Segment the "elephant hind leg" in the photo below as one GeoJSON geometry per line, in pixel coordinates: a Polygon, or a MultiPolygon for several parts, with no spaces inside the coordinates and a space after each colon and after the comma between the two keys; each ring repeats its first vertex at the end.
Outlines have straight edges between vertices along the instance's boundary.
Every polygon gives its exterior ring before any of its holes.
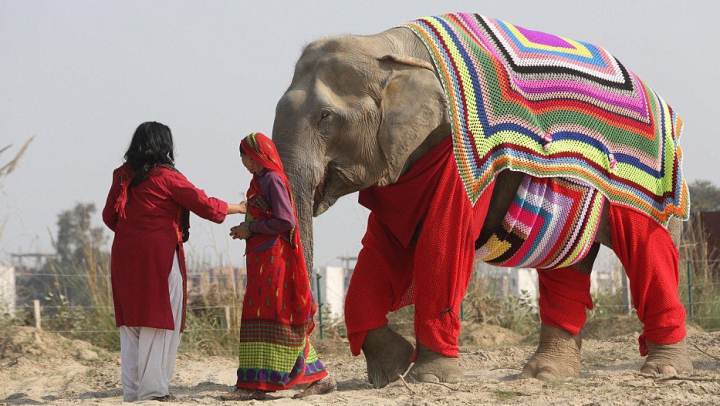
{"type": "Polygon", "coordinates": [[[579,376],[581,364],[580,352],[582,343],[579,335],[574,335],[564,329],[555,327],[542,323],[541,325],[540,340],[538,348],[534,354],[525,365],[521,374],[521,378],[534,378],[545,381],[566,378],[570,378],[579,376]]]}
{"type": "Polygon", "coordinates": [[[649,355],[642,369],[666,374],[662,371],[685,371],[692,370],[684,340],[686,334],[685,325],[685,311],[678,294],[679,274],[679,254],[669,231],[644,213],[619,205],[610,205],[610,219],[612,234],[612,247],[623,265],[629,279],[634,307],[640,320],[643,324],[643,332],[639,338],[641,356],[649,355]]]}
{"type": "Polygon", "coordinates": [[[538,271],[539,291],[539,306],[541,322],[550,326],[563,329],[574,335],[579,334],[586,321],[586,309],[593,309],[593,304],[590,292],[590,275],[580,272],[572,267],[561,268],[543,271],[538,271]]]}
{"type": "Polygon", "coordinates": [[[592,300],[590,294],[590,275],[578,271],[570,267],[538,272],[540,292],[539,307],[542,322],[538,349],[524,367],[521,377],[548,380],[579,376],[580,370],[580,359],[581,339],[579,334],[586,320],[586,308],[592,308],[592,300]]]}

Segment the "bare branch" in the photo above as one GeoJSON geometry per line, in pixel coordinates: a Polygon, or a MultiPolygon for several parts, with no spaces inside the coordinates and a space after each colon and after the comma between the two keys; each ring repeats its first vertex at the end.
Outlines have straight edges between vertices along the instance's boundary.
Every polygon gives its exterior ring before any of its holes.
{"type": "Polygon", "coordinates": [[[658,374],[652,373],[654,374],[639,373],[640,376],[653,379],[657,382],[661,382],[671,380],[699,381],[706,382],[711,382],[720,381],[720,378],[711,378],[699,377],[681,376],[677,375],[663,376],[658,374]]]}
{"type": "Polygon", "coordinates": [[[410,387],[404,378],[401,374],[398,374],[399,378],[403,383],[408,390],[414,394],[417,394],[417,392],[410,387]]]}
{"type": "Polygon", "coordinates": [[[692,344],[696,349],[705,355],[706,355],[716,360],[719,360],[720,362],[720,357],[714,356],[708,353],[697,346],[698,345],[692,344]]]}

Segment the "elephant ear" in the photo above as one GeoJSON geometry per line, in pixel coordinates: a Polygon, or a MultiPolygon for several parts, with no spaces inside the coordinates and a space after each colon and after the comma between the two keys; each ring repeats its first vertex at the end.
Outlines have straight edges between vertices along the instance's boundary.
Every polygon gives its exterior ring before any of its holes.
{"type": "Polygon", "coordinates": [[[445,122],[446,103],[441,84],[430,63],[414,58],[392,54],[379,59],[389,63],[391,73],[385,81],[382,90],[380,105],[381,121],[378,133],[378,143],[388,165],[388,176],[379,182],[379,187],[394,182],[401,176],[409,158],[435,129],[445,122]]]}

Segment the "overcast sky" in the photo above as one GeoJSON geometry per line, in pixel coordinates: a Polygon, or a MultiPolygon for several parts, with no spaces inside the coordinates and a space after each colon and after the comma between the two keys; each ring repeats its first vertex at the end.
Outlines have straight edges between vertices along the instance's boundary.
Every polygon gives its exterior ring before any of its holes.
{"type": "MultiPolygon", "coordinates": [[[[251,179],[239,161],[237,148],[240,138],[253,130],[271,134],[275,104],[290,83],[294,65],[304,45],[321,37],[342,34],[373,34],[418,17],[459,11],[480,13],[524,27],[603,46],[665,98],[686,123],[681,143],[684,151],[684,169],[687,180],[707,179],[720,186],[720,154],[718,120],[720,46],[717,31],[720,1],[607,1],[428,1],[424,0],[300,1],[0,1],[0,148],[11,143],[14,147],[0,156],[1,165],[30,137],[37,136],[16,171],[6,181],[0,193],[0,224],[7,222],[0,239],[0,260],[8,260],[11,253],[52,252],[51,235],[57,235],[57,214],[80,203],[93,203],[101,211],[110,185],[112,170],[120,165],[134,129],[143,121],[161,121],[172,129],[176,145],[176,164],[189,180],[213,196],[237,203],[251,179]]],[[[342,198],[324,215],[316,219],[315,266],[340,265],[336,257],[357,255],[368,213],[357,204],[357,194],[342,198]]],[[[193,218],[188,260],[244,266],[244,244],[227,238],[227,230],[242,219],[235,215],[220,226],[193,218]]],[[[94,220],[101,225],[99,213],[94,220]]]]}

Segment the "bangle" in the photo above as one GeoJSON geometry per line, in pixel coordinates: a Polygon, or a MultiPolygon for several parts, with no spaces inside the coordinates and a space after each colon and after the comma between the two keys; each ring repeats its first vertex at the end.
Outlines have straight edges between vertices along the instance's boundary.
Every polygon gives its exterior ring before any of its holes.
{"type": "Polygon", "coordinates": [[[250,223],[246,222],[245,225],[246,230],[249,232],[251,232],[250,225],[250,223]]]}

